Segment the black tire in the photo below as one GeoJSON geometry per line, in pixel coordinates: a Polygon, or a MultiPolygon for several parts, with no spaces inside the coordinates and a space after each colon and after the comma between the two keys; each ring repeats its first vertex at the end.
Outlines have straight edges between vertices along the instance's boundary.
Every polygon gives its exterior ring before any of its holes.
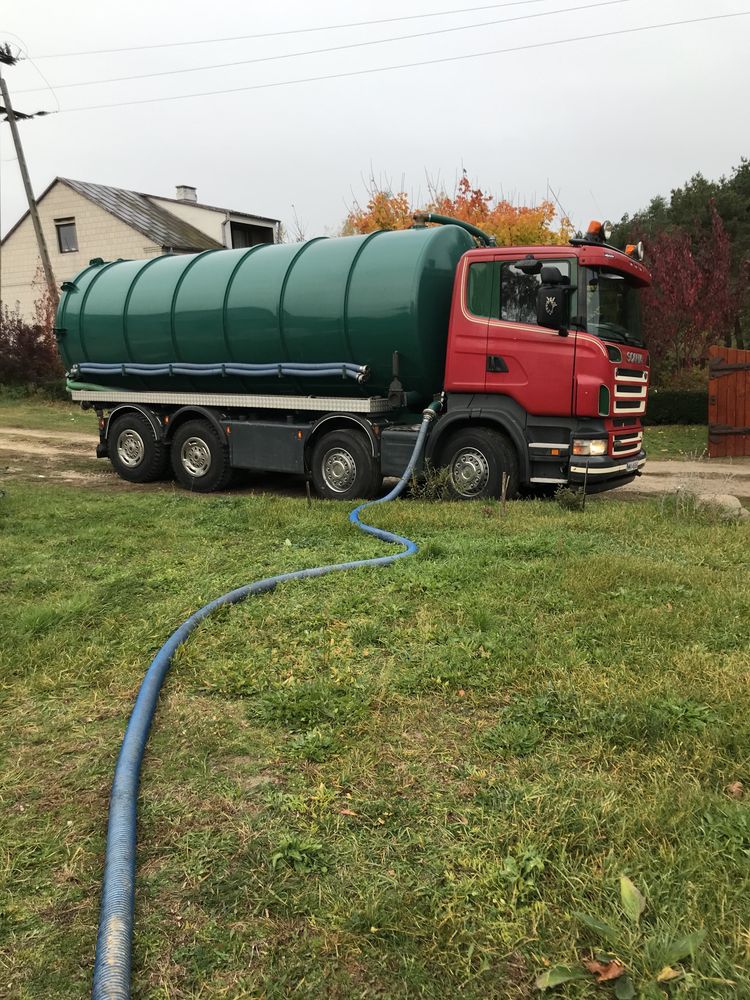
{"type": "Polygon", "coordinates": [[[311,476],[316,493],[322,498],[348,501],[358,498],[369,499],[382,482],[378,461],[373,457],[369,443],[361,433],[345,431],[331,431],[323,436],[314,444],[311,457],[311,476]]]}
{"type": "Polygon", "coordinates": [[[502,433],[485,427],[463,429],[452,435],[441,450],[439,465],[449,468],[448,492],[455,499],[467,500],[499,498],[502,492],[503,474],[509,478],[505,497],[512,498],[517,495],[519,487],[518,461],[514,446],[502,433]]]}
{"type": "Polygon", "coordinates": [[[164,478],[167,470],[169,449],[165,442],[157,440],[153,426],[147,418],[138,412],[130,412],[115,418],[108,430],[107,440],[109,458],[115,472],[124,480],[135,483],[146,483],[164,478]]]}
{"type": "Polygon", "coordinates": [[[187,422],[178,427],[172,440],[171,449],[171,461],[176,480],[185,488],[194,492],[206,493],[225,489],[232,477],[228,445],[222,438],[216,428],[206,420],[195,419],[187,422]]]}
{"type": "Polygon", "coordinates": [[[378,498],[382,495],[384,478],[381,472],[378,463],[377,465],[367,493],[368,498],[378,498]]]}

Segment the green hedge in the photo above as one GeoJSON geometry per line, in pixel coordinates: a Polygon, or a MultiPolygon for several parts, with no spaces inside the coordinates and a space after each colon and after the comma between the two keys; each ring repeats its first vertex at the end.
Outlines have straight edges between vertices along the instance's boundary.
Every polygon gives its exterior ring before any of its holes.
{"type": "Polygon", "coordinates": [[[666,424],[695,424],[706,425],[708,421],[708,392],[704,390],[685,390],[651,389],[649,393],[647,412],[644,423],[653,425],[666,424]]]}
{"type": "Polygon", "coordinates": [[[0,400],[18,400],[33,399],[47,401],[70,401],[70,395],[66,390],[65,377],[52,380],[41,381],[36,383],[4,383],[0,380],[0,400]]]}

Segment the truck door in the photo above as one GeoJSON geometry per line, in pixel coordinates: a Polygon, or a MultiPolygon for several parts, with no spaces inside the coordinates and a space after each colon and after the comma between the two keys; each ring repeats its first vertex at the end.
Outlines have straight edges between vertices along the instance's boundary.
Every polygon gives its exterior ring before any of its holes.
{"type": "Polygon", "coordinates": [[[481,393],[485,392],[485,377],[487,346],[487,331],[492,309],[493,300],[496,296],[495,281],[496,264],[492,257],[479,260],[463,260],[457,272],[452,307],[446,359],[445,387],[452,392],[481,393]]]}
{"type": "MultiPolygon", "coordinates": [[[[485,389],[486,393],[502,393],[511,397],[530,414],[541,416],[570,416],[572,412],[573,379],[576,336],[573,330],[563,337],[555,330],[539,326],[536,322],[536,300],[541,281],[539,274],[528,274],[515,266],[520,256],[496,257],[495,298],[492,317],[488,325],[485,389]]],[[[551,257],[541,263],[556,267],[575,285],[575,259],[551,257]]],[[[570,315],[575,315],[576,295],[573,291],[570,315]]]]}

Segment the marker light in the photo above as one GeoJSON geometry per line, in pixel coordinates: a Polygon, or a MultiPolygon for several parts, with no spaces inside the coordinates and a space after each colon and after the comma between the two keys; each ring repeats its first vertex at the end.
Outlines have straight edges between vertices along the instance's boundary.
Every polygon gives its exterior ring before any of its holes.
{"type": "Polygon", "coordinates": [[[612,232],[612,223],[608,221],[602,223],[597,220],[592,220],[589,224],[586,235],[588,239],[600,242],[605,242],[610,239],[612,232]]]}
{"type": "Polygon", "coordinates": [[[643,244],[640,240],[637,244],[633,245],[631,244],[627,245],[625,251],[626,255],[633,257],[638,261],[642,261],[644,258],[644,248],[643,244]]]}

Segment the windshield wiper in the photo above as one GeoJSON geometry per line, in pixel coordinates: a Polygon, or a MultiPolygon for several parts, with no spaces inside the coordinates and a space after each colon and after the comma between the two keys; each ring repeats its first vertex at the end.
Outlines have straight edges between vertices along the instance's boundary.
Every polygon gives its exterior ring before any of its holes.
{"type": "Polygon", "coordinates": [[[618,329],[611,329],[610,324],[604,323],[592,324],[593,330],[590,326],[587,331],[592,333],[604,340],[611,340],[620,343],[631,343],[626,334],[618,329]]]}

